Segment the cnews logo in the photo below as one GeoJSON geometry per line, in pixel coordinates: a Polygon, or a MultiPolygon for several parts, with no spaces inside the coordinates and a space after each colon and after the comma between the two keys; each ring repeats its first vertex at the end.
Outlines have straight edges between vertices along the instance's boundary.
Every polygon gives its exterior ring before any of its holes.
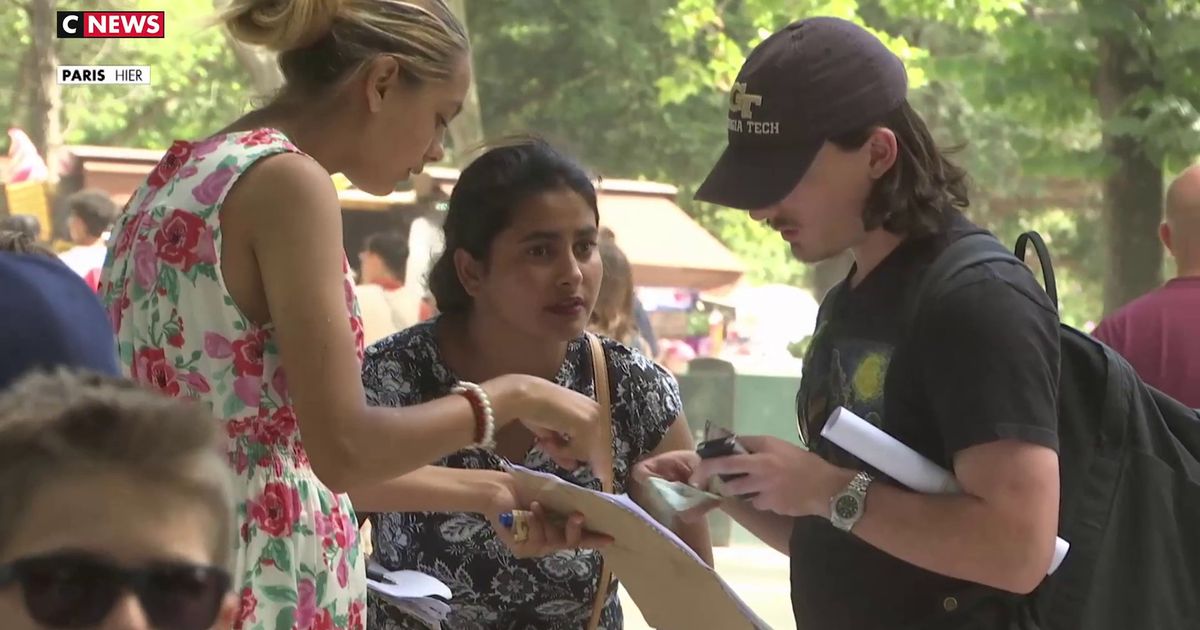
{"type": "Polygon", "coordinates": [[[57,11],[56,22],[57,37],[61,39],[66,38],[163,38],[165,31],[165,11],[57,11]]]}

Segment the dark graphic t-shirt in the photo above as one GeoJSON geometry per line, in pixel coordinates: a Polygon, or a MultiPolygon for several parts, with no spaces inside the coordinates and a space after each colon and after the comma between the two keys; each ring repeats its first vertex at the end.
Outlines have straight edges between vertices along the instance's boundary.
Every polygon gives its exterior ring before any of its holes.
{"type": "MultiPolygon", "coordinates": [[[[1056,417],[1059,353],[1057,319],[1050,301],[1029,271],[1010,264],[988,264],[964,272],[960,286],[924,308],[919,320],[907,331],[903,314],[929,264],[949,241],[977,228],[957,213],[951,213],[943,235],[906,241],[855,287],[841,291],[833,301],[822,305],[822,316],[805,361],[803,382],[797,397],[798,419],[815,453],[843,467],[872,472],[880,484],[894,482],[817,435],[833,409],[842,405],[951,471],[954,454],[969,447],[1002,439],[1014,439],[1057,448],[1056,417]]],[[[826,517],[797,518],[791,542],[793,607],[799,629],[907,630],[1033,628],[1018,598],[986,587],[942,576],[913,566],[833,527],[826,517]]]]}

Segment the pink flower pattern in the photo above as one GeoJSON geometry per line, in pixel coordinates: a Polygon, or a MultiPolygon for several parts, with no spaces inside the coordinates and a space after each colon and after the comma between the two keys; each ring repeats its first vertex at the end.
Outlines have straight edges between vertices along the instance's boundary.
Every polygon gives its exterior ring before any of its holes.
{"type": "MultiPolygon", "coordinates": [[[[177,141],[149,179],[133,196],[118,221],[99,285],[116,332],[121,361],[127,375],[168,395],[194,398],[207,404],[225,427],[227,456],[239,482],[236,588],[240,603],[235,630],[274,630],[281,619],[291,620],[298,629],[364,630],[365,580],[353,509],[346,495],[333,495],[312,473],[300,436],[272,328],[256,326],[230,304],[220,271],[221,232],[218,207],[239,175],[259,159],[282,152],[299,152],[279,131],[264,129],[213,136],[197,143],[177,141]]],[[[361,343],[361,324],[352,286],[346,277],[347,324],[361,343]]]]}

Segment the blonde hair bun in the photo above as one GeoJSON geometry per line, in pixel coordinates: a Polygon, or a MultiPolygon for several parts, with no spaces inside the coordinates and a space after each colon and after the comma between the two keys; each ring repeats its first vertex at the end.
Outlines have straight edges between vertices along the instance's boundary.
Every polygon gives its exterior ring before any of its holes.
{"type": "Polygon", "coordinates": [[[228,7],[221,12],[221,18],[235,39],[246,43],[261,46],[276,52],[284,52],[308,45],[327,33],[346,0],[231,0],[228,7]]]}

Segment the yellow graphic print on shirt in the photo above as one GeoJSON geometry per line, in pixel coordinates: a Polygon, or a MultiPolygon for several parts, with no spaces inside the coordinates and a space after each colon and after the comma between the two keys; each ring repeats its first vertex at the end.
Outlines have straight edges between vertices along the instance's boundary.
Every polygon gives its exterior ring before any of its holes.
{"type": "Polygon", "coordinates": [[[814,346],[829,342],[830,347],[810,348],[801,388],[798,409],[801,415],[800,423],[808,428],[807,442],[812,445],[831,412],[839,406],[844,407],[877,426],[883,426],[884,390],[893,350],[890,344],[860,339],[830,339],[819,335],[814,337],[814,346]]]}
{"type": "Polygon", "coordinates": [[[861,360],[855,369],[852,384],[852,390],[855,394],[855,399],[867,402],[873,402],[882,398],[885,379],[889,362],[889,354],[881,351],[869,351],[861,360]]]}

